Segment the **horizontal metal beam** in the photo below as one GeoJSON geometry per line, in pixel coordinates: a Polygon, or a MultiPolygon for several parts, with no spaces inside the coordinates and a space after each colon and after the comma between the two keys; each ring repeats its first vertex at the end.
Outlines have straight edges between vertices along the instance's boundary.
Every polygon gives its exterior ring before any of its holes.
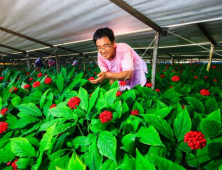
{"type": "MultiPolygon", "coordinates": [[[[19,37],[32,41],[37,43],[40,44],[53,48],[54,48],[56,47],[52,45],[44,42],[42,41],[40,41],[36,39],[23,35],[7,29],[2,27],[0,27],[0,30],[11,34],[14,35],[18,36],[19,37]]],[[[57,48],[72,52],[76,53],[80,53],[78,54],[84,56],[83,53],[78,52],[74,50],[68,49],[60,46],[56,46],[57,48]]]]}
{"type": "Polygon", "coordinates": [[[216,47],[217,45],[217,43],[210,34],[207,30],[202,23],[197,23],[197,25],[202,32],[211,43],[216,47]]]}
{"type": "Polygon", "coordinates": [[[2,27],[0,27],[0,30],[11,34],[14,35],[15,35],[22,38],[35,42],[39,44],[40,44],[51,47],[52,48],[54,48],[53,45],[46,43],[42,41],[37,40],[33,38],[20,34],[15,32],[2,27]]]}
{"type": "Polygon", "coordinates": [[[122,0],[109,0],[112,2],[130,14],[139,20],[153,29],[161,34],[165,36],[167,33],[164,29],[159,26],[148,18],[142,14],[126,3],[122,0]]]}
{"type": "Polygon", "coordinates": [[[23,54],[27,54],[27,52],[19,49],[8,46],[0,44],[0,46],[5,48],[12,49],[12,50],[22,52],[23,54]]]}

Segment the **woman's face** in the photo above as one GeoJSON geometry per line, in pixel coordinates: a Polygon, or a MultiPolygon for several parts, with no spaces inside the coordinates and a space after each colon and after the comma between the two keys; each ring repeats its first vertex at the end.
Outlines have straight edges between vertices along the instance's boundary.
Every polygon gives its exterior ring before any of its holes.
{"type": "Polygon", "coordinates": [[[108,60],[112,60],[115,56],[116,52],[115,47],[115,41],[114,41],[111,43],[108,37],[103,37],[99,39],[97,39],[96,44],[98,52],[102,55],[102,57],[108,60]]]}

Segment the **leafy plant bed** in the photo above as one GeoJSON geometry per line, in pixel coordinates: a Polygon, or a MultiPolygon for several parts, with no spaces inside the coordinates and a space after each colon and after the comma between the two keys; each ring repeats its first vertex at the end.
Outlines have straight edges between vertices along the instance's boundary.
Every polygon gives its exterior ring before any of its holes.
{"type": "Polygon", "coordinates": [[[55,68],[44,68],[28,72],[24,69],[16,67],[2,70],[0,80],[1,84],[0,105],[1,112],[0,117],[0,169],[65,170],[81,169],[100,170],[161,169],[222,169],[222,125],[221,121],[222,93],[221,65],[213,65],[210,72],[202,71],[205,66],[198,64],[191,64],[187,65],[157,65],[155,90],[151,89],[150,74],[147,75],[148,81],[145,87],[137,86],[130,90],[119,92],[119,85],[117,81],[110,86],[108,80],[99,85],[93,85],[87,80],[91,77],[95,77],[99,70],[95,65],[86,65],[86,71],[79,67],[63,67],[60,74],[56,74],[55,68]]]}

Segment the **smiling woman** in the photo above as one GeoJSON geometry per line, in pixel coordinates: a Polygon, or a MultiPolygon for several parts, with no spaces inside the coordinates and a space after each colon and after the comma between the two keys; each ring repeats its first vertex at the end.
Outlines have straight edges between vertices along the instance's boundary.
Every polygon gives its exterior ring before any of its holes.
{"type": "Polygon", "coordinates": [[[101,82],[105,79],[109,79],[111,85],[115,80],[122,81],[126,81],[126,85],[123,86],[125,87],[121,87],[121,90],[130,89],[134,86],[140,84],[144,86],[146,82],[146,78],[145,73],[147,73],[148,72],[146,64],[139,56],[131,47],[124,43],[117,43],[115,42],[115,38],[112,30],[108,28],[101,28],[96,31],[93,36],[93,40],[97,48],[98,52],[98,64],[100,68],[101,72],[97,75],[98,79],[89,81],[94,84],[96,84],[101,82]]]}

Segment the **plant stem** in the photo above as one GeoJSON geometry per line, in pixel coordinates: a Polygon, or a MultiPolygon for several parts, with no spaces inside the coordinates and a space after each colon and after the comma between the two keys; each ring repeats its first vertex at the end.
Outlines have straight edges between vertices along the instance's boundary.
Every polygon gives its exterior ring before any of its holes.
{"type": "Polygon", "coordinates": [[[78,124],[78,121],[77,124],[79,130],[82,135],[83,136],[84,136],[78,124]]]}

